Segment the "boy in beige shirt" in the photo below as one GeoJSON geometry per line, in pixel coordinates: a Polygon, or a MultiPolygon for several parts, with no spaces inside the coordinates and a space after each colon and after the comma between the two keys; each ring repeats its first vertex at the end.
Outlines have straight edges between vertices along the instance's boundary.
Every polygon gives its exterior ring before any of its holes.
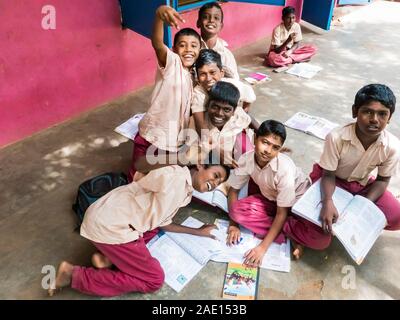
{"type": "Polygon", "coordinates": [[[370,84],[362,88],[357,92],[352,109],[353,118],[356,118],[356,122],[334,130],[327,137],[319,164],[315,164],[310,176],[314,182],[321,178],[321,192],[322,206],[320,216],[323,230],[328,234],[332,234],[332,224],[337,221],[338,213],[332,199],[336,185],[355,195],[361,195],[375,203],[385,215],[387,220],[386,230],[400,230],[400,202],[387,190],[391,177],[397,174],[400,160],[400,141],[385,129],[395,110],[396,99],[391,89],[383,84],[370,84]],[[378,169],[376,178],[370,176],[374,169],[378,169]]]}
{"type": "Polygon", "coordinates": [[[222,7],[216,2],[211,2],[203,5],[199,10],[197,26],[201,30],[202,48],[207,49],[211,49],[221,54],[222,64],[227,76],[239,80],[238,70],[236,61],[231,51],[227,48],[228,44],[218,36],[223,27],[223,19],[224,17],[222,7]]]}
{"type": "Polygon", "coordinates": [[[156,80],[151,99],[150,107],[139,124],[139,132],[134,138],[134,145],[131,165],[128,178],[131,182],[136,171],[135,163],[140,157],[144,157],[148,153],[159,153],[176,152],[184,142],[184,136],[183,131],[188,125],[190,114],[190,106],[193,90],[193,84],[191,70],[198,56],[200,49],[200,36],[195,30],[188,28],[182,29],[175,35],[173,52],[163,43],[164,29],[164,23],[177,27],[179,22],[183,22],[182,18],[173,8],[166,6],[160,6],[156,11],[152,40],[152,44],[157,57],[158,65],[156,80]]]}
{"type": "Polygon", "coordinates": [[[278,67],[285,66],[292,63],[297,63],[307,61],[316,53],[317,49],[315,46],[308,44],[300,46],[300,42],[302,39],[302,34],[300,25],[294,20],[296,19],[294,7],[289,6],[282,9],[282,23],[274,28],[270,48],[266,58],[267,65],[274,67],[278,67]]]}
{"type": "Polygon", "coordinates": [[[114,296],[129,292],[152,292],[158,290],[164,283],[164,273],[158,261],[152,257],[145,244],[157,234],[158,228],[171,232],[186,233],[200,236],[213,237],[210,233],[215,225],[204,225],[197,229],[175,224],[171,221],[180,208],[186,206],[191,200],[193,190],[204,192],[213,190],[220,184],[226,180],[229,174],[228,168],[218,164],[192,166],[191,170],[187,167],[170,166],[154,170],[139,180],[113,190],[92,204],[86,212],[81,228],[81,235],[91,241],[100,253],[93,254],[92,261],[94,267],[84,267],[71,264],[65,261],[60,264],[55,282],[49,292],[50,296],[55,294],[58,289],[67,286],[86,294],[102,296],[114,296]]]}

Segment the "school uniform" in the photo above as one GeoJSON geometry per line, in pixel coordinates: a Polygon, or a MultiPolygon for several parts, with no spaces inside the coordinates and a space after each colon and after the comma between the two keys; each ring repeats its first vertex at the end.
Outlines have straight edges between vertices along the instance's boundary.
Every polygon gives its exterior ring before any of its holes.
{"type": "Polygon", "coordinates": [[[252,141],[246,130],[251,122],[250,116],[240,107],[236,107],[233,115],[225,124],[221,130],[220,130],[213,125],[210,120],[206,111],[205,116],[205,122],[208,129],[208,134],[202,137],[202,142],[195,131],[195,123],[192,116],[189,125],[191,132],[196,133],[196,139],[191,139],[192,141],[186,143],[191,146],[196,145],[200,146],[204,155],[208,155],[211,150],[215,150],[216,154],[220,154],[220,152],[224,152],[227,157],[233,153],[240,155],[254,148],[252,141]]]}
{"type": "MultiPolygon", "coordinates": [[[[383,177],[390,177],[397,174],[400,160],[400,141],[386,130],[382,131],[378,139],[366,151],[356,135],[356,123],[352,123],[336,129],[327,135],[323,151],[319,163],[314,165],[313,170],[310,176],[313,182],[317,181],[321,177],[324,169],[330,171],[335,171],[336,181],[336,185],[348,191],[354,195],[366,195],[370,184],[376,179],[371,176],[372,172],[377,168],[377,174],[383,177]]],[[[388,223],[385,230],[396,230],[400,229],[400,203],[387,189],[384,193],[375,203],[384,213],[388,223]]]]}
{"type": "MultiPolygon", "coordinates": [[[[228,184],[235,189],[240,190],[251,178],[259,188],[259,193],[254,194],[250,193],[248,197],[242,199],[235,202],[230,210],[229,215],[232,220],[254,232],[260,237],[265,237],[271,227],[277,211],[277,206],[291,208],[294,204],[305,192],[311,184],[310,180],[294,163],[290,157],[284,154],[280,153],[263,168],[260,168],[255,161],[255,151],[249,151],[240,158],[238,163],[239,167],[232,172],[228,180],[228,184]]],[[[278,243],[283,243],[286,236],[300,244],[315,249],[325,249],[330,243],[331,239],[329,235],[325,235],[321,228],[295,215],[289,214],[285,222],[281,232],[274,241],[278,243]]]]}
{"type": "Polygon", "coordinates": [[[85,267],[75,266],[72,275],[72,288],[87,294],[103,296],[113,296],[135,291],[142,292],[149,292],[157,290],[162,286],[164,279],[164,273],[158,261],[149,254],[146,244],[157,232],[158,227],[169,225],[180,207],[184,207],[190,202],[193,189],[190,172],[187,167],[180,167],[175,165],[153,170],[141,179],[111,191],[91,205],[86,212],[80,231],[82,236],[90,240],[113,264],[115,268],[96,269],[92,267],[85,267]]]}
{"type": "Polygon", "coordinates": [[[290,57],[284,57],[283,53],[292,48],[295,42],[298,42],[302,40],[302,34],[300,25],[296,21],[288,31],[283,22],[274,28],[271,42],[271,46],[270,50],[267,55],[267,64],[273,67],[278,67],[287,65],[296,62],[301,62],[309,59],[316,53],[317,49],[316,47],[310,44],[303,45],[293,51],[290,57]],[[276,53],[272,50],[272,46],[281,46],[288,38],[291,33],[295,33],[295,38],[289,42],[284,50],[280,53],[276,53]]]}
{"type": "Polygon", "coordinates": [[[157,149],[163,150],[167,152],[177,152],[179,148],[184,142],[184,136],[183,131],[188,125],[190,114],[190,104],[193,92],[193,83],[191,73],[185,69],[178,55],[168,49],[167,52],[166,67],[162,68],[158,66],[155,84],[152,94],[150,107],[139,123],[139,131],[134,140],[134,145],[131,166],[129,172],[129,178],[131,182],[136,170],[134,164],[137,159],[146,154],[147,149],[152,145],[157,149]]]}
{"type": "Polygon", "coordinates": [[[201,43],[202,45],[202,49],[211,49],[217,52],[221,55],[222,64],[225,71],[230,77],[234,78],[239,80],[239,77],[237,65],[236,61],[231,51],[227,48],[228,46],[227,42],[220,38],[217,38],[216,44],[213,48],[209,48],[204,40],[202,39],[201,43]]]}
{"type": "MultiPolygon", "coordinates": [[[[256,96],[254,92],[253,88],[237,79],[231,78],[223,78],[219,81],[227,82],[232,84],[239,90],[240,94],[239,102],[238,103],[238,107],[242,107],[244,103],[254,103],[256,100],[256,96]]],[[[205,112],[209,101],[209,95],[207,90],[203,88],[204,87],[199,84],[194,87],[193,98],[191,104],[191,112],[194,113],[201,112],[205,112]]]]}

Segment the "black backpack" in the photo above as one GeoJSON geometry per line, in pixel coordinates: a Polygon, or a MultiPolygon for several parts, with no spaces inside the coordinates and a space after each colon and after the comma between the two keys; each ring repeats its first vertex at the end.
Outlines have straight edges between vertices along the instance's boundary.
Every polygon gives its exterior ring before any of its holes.
{"type": "Polygon", "coordinates": [[[75,203],[71,206],[78,218],[79,222],[79,227],[82,222],[84,217],[85,212],[90,205],[110,191],[120,186],[128,184],[127,176],[123,173],[116,173],[108,172],[110,173],[105,173],[87,180],[79,186],[78,191],[75,203]]]}

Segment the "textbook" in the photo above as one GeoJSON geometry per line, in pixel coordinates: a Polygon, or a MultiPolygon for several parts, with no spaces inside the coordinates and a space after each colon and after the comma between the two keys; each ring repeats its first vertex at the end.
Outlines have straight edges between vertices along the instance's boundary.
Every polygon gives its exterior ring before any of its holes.
{"type": "MultiPolygon", "coordinates": [[[[215,223],[219,229],[214,229],[211,233],[217,238],[215,239],[187,234],[160,231],[147,245],[151,255],[158,260],[165,273],[165,282],[173,289],[178,292],[182,290],[210,260],[217,262],[235,262],[242,263],[244,253],[259,244],[262,240],[257,238],[249,230],[242,228],[241,240],[239,244],[230,247],[226,245],[227,230],[229,221],[217,219],[215,223]]],[[[280,245],[275,243],[271,244],[260,267],[277,271],[286,272],[290,272],[290,243],[288,242],[280,245]]],[[[188,227],[199,228],[204,223],[192,217],[189,217],[181,224],[188,227]]]]}
{"type": "MultiPolygon", "coordinates": [[[[217,241],[210,238],[181,233],[177,233],[160,231],[155,237],[148,242],[147,246],[152,256],[158,260],[165,273],[165,282],[175,291],[180,292],[206,264],[210,259],[210,257],[220,250],[220,246],[217,241]]],[[[200,221],[189,216],[182,224],[189,227],[193,227],[198,228],[204,224],[200,221]]]]}
{"type": "MultiPolygon", "coordinates": [[[[228,201],[227,197],[229,189],[229,186],[225,183],[220,185],[214,190],[209,192],[205,192],[201,193],[195,190],[193,191],[192,196],[197,199],[202,201],[215,207],[218,207],[227,213],[229,212],[228,207],[228,201]]],[[[238,199],[241,199],[247,196],[248,192],[248,183],[239,191],[238,199]]]]}
{"type": "Polygon", "coordinates": [[[228,264],[224,282],[222,297],[226,299],[245,300],[256,300],[257,294],[259,276],[259,272],[258,268],[254,267],[247,267],[239,263],[230,262],[228,264]]]}
{"type": "Polygon", "coordinates": [[[339,126],[338,124],[325,119],[320,117],[312,116],[302,112],[298,112],[289,119],[284,123],[288,127],[305,132],[306,133],[316,136],[316,137],[324,140],[329,133],[335,128],[339,126]]]}
{"type": "Polygon", "coordinates": [[[263,82],[270,81],[272,80],[269,76],[263,73],[257,72],[255,73],[251,73],[248,77],[244,78],[244,80],[253,85],[256,84],[263,82]]]}
{"type": "MultiPolygon", "coordinates": [[[[342,188],[336,187],[333,196],[333,201],[339,214],[338,221],[332,225],[333,233],[343,245],[349,254],[356,263],[360,265],[375,242],[385,227],[387,223],[385,216],[381,210],[372,202],[368,199],[358,195],[354,196],[342,188]]],[[[321,201],[321,191],[320,180],[317,180],[296,203],[292,208],[292,212],[308,220],[317,225],[322,226],[320,219],[321,201]]]]}
{"type": "Polygon", "coordinates": [[[124,136],[129,139],[133,140],[138,132],[138,128],[140,120],[144,117],[144,113],[140,113],[142,114],[137,114],[132,117],[114,129],[114,131],[124,136]]]}
{"type": "Polygon", "coordinates": [[[297,63],[287,70],[285,72],[289,74],[304,78],[309,79],[313,78],[318,72],[322,70],[322,67],[310,64],[311,63],[297,63]]]}

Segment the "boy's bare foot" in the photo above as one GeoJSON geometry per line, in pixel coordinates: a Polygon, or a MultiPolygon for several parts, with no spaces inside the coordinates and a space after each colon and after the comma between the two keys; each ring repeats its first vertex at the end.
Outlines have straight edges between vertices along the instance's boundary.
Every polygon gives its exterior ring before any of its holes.
{"type": "Polygon", "coordinates": [[[52,285],[50,289],[48,291],[49,296],[53,296],[56,293],[62,289],[60,288],[62,288],[71,284],[73,268],[73,265],[65,261],[63,261],[59,266],[56,277],[55,281],[55,285],[52,285]]]}
{"type": "Polygon", "coordinates": [[[112,262],[105,256],[102,254],[98,252],[93,254],[91,259],[92,263],[93,266],[99,269],[104,268],[108,268],[112,266],[112,262]]]}
{"type": "Polygon", "coordinates": [[[293,255],[295,259],[295,260],[299,260],[302,256],[304,252],[304,247],[293,240],[291,240],[292,245],[294,249],[293,251],[293,255]]]}

